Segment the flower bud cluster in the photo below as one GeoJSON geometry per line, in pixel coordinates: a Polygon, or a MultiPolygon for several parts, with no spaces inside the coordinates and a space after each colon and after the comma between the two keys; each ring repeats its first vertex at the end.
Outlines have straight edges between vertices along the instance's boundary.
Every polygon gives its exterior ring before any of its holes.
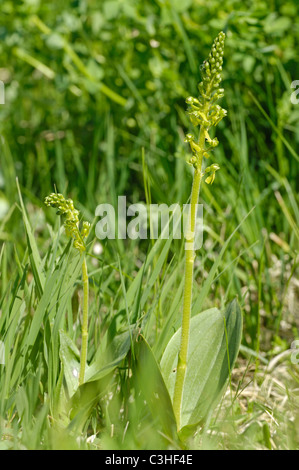
{"type": "Polygon", "coordinates": [[[218,124],[222,118],[226,116],[226,111],[214,103],[224,96],[224,89],[219,87],[221,80],[221,74],[223,61],[225,33],[220,32],[215,40],[207,60],[205,60],[201,67],[202,77],[202,81],[198,87],[200,95],[199,98],[188,97],[186,102],[189,106],[188,112],[192,124],[206,127],[207,129],[218,124]]]}
{"type": "Polygon", "coordinates": [[[90,228],[90,224],[87,222],[83,222],[81,232],[79,229],[79,211],[74,208],[74,202],[70,199],[65,199],[63,195],[58,193],[53,193],[46,197],[44,203],[48,206],[55,207],[57,210],[57,215],[63,215],[65,218],[64,223],[65,231],[66,235],[74,240],[74,247],[81,252],[86,250],[84,239],[88,236],[90,228]]]}
{"type": "MultiPolygon", "coordinates": [[[[200,154],[209,159],[210,153],[219,143],[217,138],[211,139],[209,135],[209,129],[214,126],[217,126],[220,121],[226,116],[227,111],[215,103],[224,96],[224,89],[219,87],[221,80],[221,75],[223,60],[225,33],[220,32],[214,42],[210,53],[208,57],[201,66],[202,80],[198,87],[199,91],[199,98],[189,97],[185,100],[188,105],[188,113],[191,123],[195,126],[200,126],[204,133],[205,137],[205,143],[202,149],[195,141],[193,134],[187,134],[185,141],[189,143],[193,154],[189,162],[196,169],[200,160],[200,154]]],[[[206,180],[207,183],[212,183],[215,177],[215,173],[219,168],[216,163],[208,168],[211,173],[206,180]]]]}

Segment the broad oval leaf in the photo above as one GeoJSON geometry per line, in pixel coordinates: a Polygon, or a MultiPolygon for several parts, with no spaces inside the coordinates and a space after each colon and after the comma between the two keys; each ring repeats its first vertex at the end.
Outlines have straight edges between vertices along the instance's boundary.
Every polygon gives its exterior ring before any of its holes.
{"type": "Polygon", "coordinates": [[[73,396],[79,385],[78,379],[79,375],[80,365],[80,355],[78,350],[76,346],[71,339],[63,330],[59,330],[60,340],[60,348],[59,355],[64,368],[64,375],[67,387],[69,397],[73,396]]]}
{"type": "MultiPolygon", "coordinates": [[[[191,318],[190,338],[188,356],[188,362],[184,385],[181,414],[181,427],[195,425],[203,421],[207,415],[217,404],[220,399],[239,351],[242,331],[242,316],[238,302],[234,299],[222,313],[216,308],[207,310],[191,318]]],[[[181,335],[181,329],[179,329],[170,340],[166,348],[161,361],[161,370],[170,395],[173,400],[178,353],[181,335]]]]}
{"type": "Polygon", "coordinates": [[[124,333],[115,334],[114,338],[110,341],[109,335],[110,331],[108,328],[108,333],[104,337],[100,346],[99,351],[95,360],[90,366],[87,372],[86,371],[85,381],[88,382],[96,381],[106,376],[118,366],[124,359],[127,355],[131,347],[131,335],[135,335],[134,331],[128,329],[124,333]]]}
{"type": "Polygon", "coordinates": [[[155,419],[161,424],[164,433],[172,439],[176,436],[176,423],[171,400],[161,372],[160,368],[150,347],[143,336],[140,336],[136,345],[136,363],[135,376],[140,389],[141,390],[153,417],[155,419]]]}

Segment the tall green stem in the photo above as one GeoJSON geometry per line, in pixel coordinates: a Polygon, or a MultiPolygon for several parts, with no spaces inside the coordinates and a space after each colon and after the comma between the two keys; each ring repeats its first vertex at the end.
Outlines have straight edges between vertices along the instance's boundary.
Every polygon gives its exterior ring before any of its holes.
{"type": "MultiPolygon", "coordinates": [[[[74,241],[74,247],[79,251],[81,255],[86,251],[86,247],[85,240],[89,234],[90,226],[89,222],[83,221],[80,230],[79,211],[75,209],[73,201],[70,199],[66,199],[61,193],[52,193],[46,197],[44,202],[47,206],[54,207],[58,210],[57,214],[64,216],[64,226],[66,235],[74,241]]],[[[88,298],[89,292],[87,265],[85,255],[83,257],[82,269],[83,289],[83,310],[82,333],[82,340],[80,366],[79,379],[79,385],[84,384],[85,371],[87,356],[88,330],[88,298]]]]}
{"type": "Polygon", "coordinates": [[[220,167],[215,163],[206,168],[203,174],[202,169],[203,157],[209,158],[211,152],[218,144],[218,138],[212,139],[209,135],[209,130],[212,126],[216,126],[226,114],[226,110],[217,105],[216,101],[222,97],[224,90],[219,88],[221,77],[223,58],[225,33],[220,32],[214,42],[210,53],[207,60],[204,61],[201,69],[203,80],[198,87],[200,94],[199,98],[188,97],[186,100],[189,106],[188,113],[192,124],[200,127],[198,143],[194,143],[194,136],[187,133],[185,141],[189,143],[193,154],[189,161],[195,168],[191,196],[190,209],[188,227],[188,231],[186,235],[186,244],[184,285],[183,312],[181,334],[181,341],[178,356],[176,379],[174,391],[173,406],[177,424],[177,429],[181,430],[181,416],[183,393],[187,364],[189,341],[192,298],[193,273],[195,254],[194,246],[196,219],[196,211],[201,181],[204,173],[210,175],[204,180],[208,184],[212,184],[215,178],[215,173],[220,167]]]}
{"type": "MultiPolygon", "coordinates": [[[[187,248],[185,254],[184,292],[183,303],[183,311],[180,348],[178,356],[178,360],[173,403],[174,413],[176,418],[178,431],[180,429],[182,400],[184,383],[187,366],[187,361],[189,341],[192,297],[193,273],[194,261],[195,257],[194,244],[196,217],[196,209],[202,176],[202,167],[203,149],[198,154],[198,160],[197,167],[194,172],[193,182],[191,196],[188,229],[187,248]]],[[[200,149],[204,148],[205,135],[203,127],[201,128],[199,138],[198,145],[200,149]]]]}
{"type": "Polygon", "coordinates": [[[86,363],[87,359],[88,337],[88,305],[89,291],[88,276],[87,265],[85,255],[83,259],[82,269],[83,291],[83,309],[82,332],[82,338],[81,351],[80,366],[79,381],[79,385],[82,385],[84,383],[86,363]]]}

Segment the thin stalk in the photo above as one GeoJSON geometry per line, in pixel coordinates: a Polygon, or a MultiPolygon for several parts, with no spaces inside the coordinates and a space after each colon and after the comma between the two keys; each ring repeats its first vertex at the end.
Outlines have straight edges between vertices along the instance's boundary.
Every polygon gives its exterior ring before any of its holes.
{"type": "Polygon", "coordinates": [[[85,371],[87,358],[88,336],[88,307],[89,289],[88,276],[87,265],[85,256],[84,255],[82,266],[83,293],[83,309],[82,332],[82,340],[81,351],[80,366],[79,381],[79,385],[82,385],[84,383],[85,375],[85,371]]]}
{"type": "MultiPolygon", "coordinates": [[[[198,160],[197,167],[194,172],[193,182],[191,194],[188,232],[187,247],[185,254],[184,292],[183,297],[183,310],[180,348],[178,356],[178,361],[173,403],[174,413],[176,418],[178,431],[180,429],[182,400],[184,383],[187,366],[187,361],[189,341],[192,297],[193,273],[195,255],[194,246],[194,241],[196,218],[196,208],[198,201],[201,180],[202,178],[202,170],[203,150],[198,153],[198,160]]],[[[204,148],[205,134],[204,128],[201,128],[199,136],[198,145],[200,149],[204,148]]]]}
{"type": "MultiPolygon", "coordinates": [[[[57,214],[64,216],[64,226],[66,235],[73,240],[73,246],[80,252],[81,256],[86,250],[85,240],[88,236],[90,228],[90,224],[86,221],[83,221],[80,230],[79,211],[74,206],[72,199],[66,199],[61,193],[52,193],[46,197],[44,202],[47,207],[54,207],[58,210],[57,214]]],[[[84,254],[82,265],[83,293],[83,310],[82,333],[82,340],[79,377],[79,386],[84,382],[87,355],[88,331],[88,301],[89,291],[87,265],[85,256],[84,254]]]]}
{"type": "Polygon", "coordinates": [[[185,260],[183,310],[180,347],[178,355],[176,378],[174,391],[173,406],[177,424],[177,429],[180,430],[181,426],[181,414],[184,384],[186,375],[189,341],[192,298],[193,274],[195,254],[194,247],[197,205],[201,181],[204,173],[210,175],[204,180],[208,184],[212,184],[215,178],[215,173],[220,167],[215,163],[206,168],[203,174],[202,169],[203,157],[209,158],[211,152],[219,143],[217,138],[211,139],[209,132],[210,127],[216,126],[226,114],[227,112],[218,105],[216,105],[216,101],[222,97],[224,90],[219,88],[223,60],[224,42],[225,34],[221,31],[213,43],[211,51],[207,60],[205,60],[201,68],[203,80],[198,87],[200,94],[199,99],[190,96],[186,100],[189,106],[188,111],[192,124],[200,127],[198,143],[194,143],[194,136],[187,133],[185,141],[189,143],[193,154],[189,161],[195,168],[191,196],[190,208],[188,226],[188,231],[185,237],[187,242],[185,246],[186,253],[185,260]]]}

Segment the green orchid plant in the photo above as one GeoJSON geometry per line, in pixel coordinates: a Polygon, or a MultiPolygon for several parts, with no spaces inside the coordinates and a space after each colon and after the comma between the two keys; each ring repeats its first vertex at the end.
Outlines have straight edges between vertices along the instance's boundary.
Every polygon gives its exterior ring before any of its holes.
{"type": "Polygon", "coordinates": [[[215,173],[221,168],[215,162],[203,170],[203,158],[210,158],[212,152],[219,143],[216,137],[212,139],[209,134],[210,129],[217,126],[226,115],[227,111],[218,105],[217,101],[224,96],[224,89],[220,87],[224,48],[225,32],[220,32],[214,42],[210,54],[202,65],[202,82],[198,85],[199,93],[199,98],[188,97],[185,103],[189,104],[187,113],[192,124],[199,127],[198,141],[192,134],[187,134],[185,141],[189,143],[192,151],[192,156],[189,162],[194,168],[193,184],[191,194],[189,224],[187,232],[187,246],[185,254],[184,297],[180,348],[179,350],[173,402],[173,406],[178,428],[179,430],[184,382],[186,372],[189,340],[192,298],[193,272],[195,256],[194,244],[196,220],[196,210],[202,178],[206,176],[205,182],[211,185],[215,179],[215,173]]]}
{"type": "Polygon", "coordinates": [[[74,247],[83,255],[82,270],[83,292],[83,308],[82,331],[82,338],[80,364],[79,381],[79,385],[84,384],[85,372],[87,359],[88,337],[88,309],[89,287],[87,266],[85,253],[86,251],[86,245],[85,240],[90,232],[90,225],[88,222],[84,221],[80,230],[79,215],[79,211],[75,209],[73,201],[70,199],[65,199],[62,194],[53,193],[46,197],[44,202],[46,206],[57,208],[57,215],[61,215],[64,216],[64,226],[66,235],[74,241],[74,247]]]}

